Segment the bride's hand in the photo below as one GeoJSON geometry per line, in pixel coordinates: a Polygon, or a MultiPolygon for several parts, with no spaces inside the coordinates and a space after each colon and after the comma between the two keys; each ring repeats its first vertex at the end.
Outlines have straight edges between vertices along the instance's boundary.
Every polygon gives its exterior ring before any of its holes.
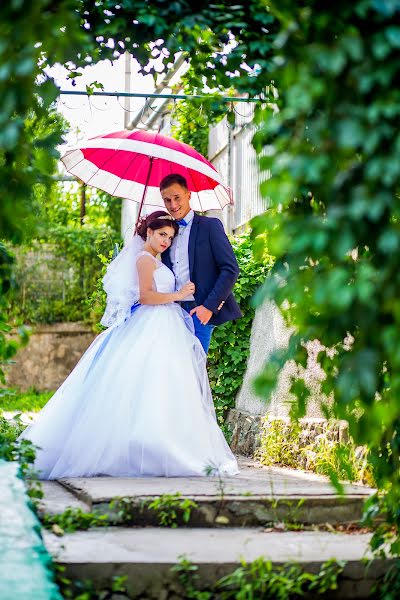
{"type": "Polygon", "coordinates": [[[190,295],[194,294],[195,290],[195,284],[191,282],[188,282],[177,292],[178,300],[182,300],[189,295],[190,295]]]}

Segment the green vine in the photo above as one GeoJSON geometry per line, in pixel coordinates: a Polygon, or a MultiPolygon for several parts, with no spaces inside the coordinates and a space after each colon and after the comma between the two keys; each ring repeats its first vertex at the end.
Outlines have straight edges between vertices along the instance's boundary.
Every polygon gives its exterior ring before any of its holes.
{"type": "Polygon", "coordinates": [[[233,292],[240,305],[243,315],[241,319],[229,322],[214,329],[208,360],[209,378],[219,423],[228,438],[229,433],[224,426],[227,411],[234,406],[235,398],[240,387],[246,370],[249,353],[251,328],[255,312],[251,304],[251,299],[257,289],[265,279],[273,264],[273,257],[265,250],[257,259],[253,252],[253,244],[248,231],[242,235],[231,239],[234,252],[239,265],[240,273],[233,292]]]}
{"type": "Polygon", "coordinates": [[[323,595],[338,588],[338,579],[346,564],[342,561],[330,560],[323,563],[319,571],[315,573],[304,571],[301,566],[295,563],[288,563],[282,566],[274,566],[272,562],[260,557],[249,563],[243,560],[240,567],[220,580],[211,588],[198,590],[198,567],[182,556],[179,563],[170,569],[178,576],[179,581],[185,592],[185,598],[196,600],[211,600],[217,598],[221,600],[288,600],[292,598],[303,597],[309,593],[311,598],[317,595],[323,595]]]}
{"type": "Polygon", "coordinates": [[[65,575],[66,567],[59,565],[54,565],[55,579],[65,600],[90,600],[125,599],[131,598],[128,591],[126,583],[128,578],[127,576],[113,576],[110,581],[109,585],[98,586],[90,579],[81,580],[77,579],[73,580],[65,575]]]}
{"type": "MultiPolygon", "coordinates": [[[[206,101],[184,100],[175,103],[171,108],[172,123],[171,136],[178,140],[188,144],[206,157],[208,156],[208,144],[210,127],[214,125],[223,118],[226,113],[227,106],[222,103],[217,95],[213,98],[211,95],[206,101]]],[[[181,79],[183,86],[182,93],[186,95],[200,94],[201,90],[194,86],[194,76],[193,69],[191,66],[181,79]]]]}
{"type": "Polygon", "coordinates": [[[42,517],[42,522],[44,527],[51,530],[57,535],[61,536],[65,533],[71,533],[77,531],[84,531],[94,527],[102,527],[110,524],[109,519],[107,514],[102,514],[95,511],[91,512],[85,511],[80,508],[75,508],[69,507],[59,514],[47,514],[42,517]]]}
{"type": "Polygon", "coordinates": [[[19,415],[15,416],[12,421],[5,418],[0,412],[0,459],[8,461],[15,461],[19,462],[21,474],[24,476],[30,473],[35,459],[35,446],[28,440],[18,440],[18,436],[22,433],[26,426],[21,421],[19,415]]]}
{"type": "Polygon", "coordinates": [[[180,516],[186,525],[190,519],[192,509],[197,508],[197,504],[188,498],[183,498],[179,492],[173,494],[165,494],[158,497],[148,504],[148,508],[156,512],[157,514],[160,526],[175,528],[178,526],[177,521],[180,516]]]}

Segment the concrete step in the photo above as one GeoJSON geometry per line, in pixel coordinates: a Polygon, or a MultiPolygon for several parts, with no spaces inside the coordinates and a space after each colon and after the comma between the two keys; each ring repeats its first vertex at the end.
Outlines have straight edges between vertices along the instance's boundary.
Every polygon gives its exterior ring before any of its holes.
{"type": "MultiPolygon", "coordinates": [[[[175,478],[112,478],[108,477],[64,479],[57,482],[44,482],[45,497],[42,506],[43,512],[52,513],[62,512],[67,506],[79,507],[85,510],[96,510],[104,514],[109,514],[113,521],[117,520],[116,511],[110,508],[110,502],[117,497],[124,498],[125,517],[135,526],[149,525],[154,526],[160,524],[157,511],[148,509],[148,504],[157,497],[179,493],[182,498],[188,498],[195,502],[188,525],[192,527],[207,527],[224,524],[232,527],[264,526],[269,523],[282,521],[303,524],[344,524],[359,521],[365,500],[375,491],[362,485],[344,485],[346,496],[338,495],[327,478],[300,471],[273,467],[267,468],[250,459],[240,459],[240,475],[233,477],[220,478],[212,477],[175,478]]],[[[177,524],[184,525],[182,512],[178,510],[177,524]]]]}
{"type": "Polygon", "coordinates": [[[305,531],[276,533],[254,528],[233,528],[218,530],[213,528],[193,529],[140,528],[134,529],[111,527],[68,534],[60,538],[46,531],[44,537],[47,548],[57,562],[66,567],[66,576],[75,579],[90,579],[101,588],[107,585],[113,576],[126,575],[130,597],[144,599],[184,598],[177,582],[177,576],[170,571],[183,556],[198,566],[198,587],[209,586],[238,567],[242,559],[248,562],[260,557],[271,561],[275,566],[294,561],[308,571],[317,572],[323,562],[333,558],[346,562],[340,581],[339,589],[323,598],[358,599],[367,598],[375,581],[385,573],[390,561],[376,560],[367,567],[363,561],[369,558],[369,534],[351,534],[305,531]]]}

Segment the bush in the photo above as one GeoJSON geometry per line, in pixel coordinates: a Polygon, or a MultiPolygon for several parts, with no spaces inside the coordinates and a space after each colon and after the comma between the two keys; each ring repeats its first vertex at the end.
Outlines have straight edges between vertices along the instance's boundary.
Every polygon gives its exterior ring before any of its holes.
{"type": "Polygon", "coordinates": [[[272,419],[267,416],[263,421],[260,446],[256,452],[256,458],[266,466],[278,465],[285,467],[305,469],[321,475],[328,475],[336,483],[342,480],[354,481],[372,486],[375,485],[371,467],[368,462],[368,453],[366,447],[356,447],[352,439],[341,439],[339,426],[338,422],[326,422],[326,424],[314,425],[315,432],[305,430],[300,423],[283,419],[272,419]]]}
{"type": "Polygon", "coordinates": [[[16,283],[11,297],[10,316],[15,320],[34,324],[67,321],[92,321],[91,308],[87,301],[95,287],[102,270],[97,256],[108,251],[119,238],[115,231],[107,227],[96,228],[92,227],[79,227],[55,225],[42,238],[33,240],[29,245],[22,246],[15,250],[16,258],[15,279],[16,283]]]}
{"type": "Polygon", "coordinates": [[[24,440],[18,441],[18,437],[26,427],[17,416],[11,422],[4,418],[0,411],[0,460],[13,461],[19,461],[22,476],[30,472],[35,459],[35,446],[28,440],[24,440]]]}

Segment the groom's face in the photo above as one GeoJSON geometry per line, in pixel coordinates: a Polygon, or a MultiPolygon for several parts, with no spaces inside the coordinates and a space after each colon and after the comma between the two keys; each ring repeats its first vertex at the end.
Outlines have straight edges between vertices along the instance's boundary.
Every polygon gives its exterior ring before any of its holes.
{"type": "Polygon", "coordinates": [[[190,191],[183,187],[178,183],[174,183],[160,192],[167,210],[174,219],[179,220],[185,217],[191,209],[190,206],[190,191]]]}

